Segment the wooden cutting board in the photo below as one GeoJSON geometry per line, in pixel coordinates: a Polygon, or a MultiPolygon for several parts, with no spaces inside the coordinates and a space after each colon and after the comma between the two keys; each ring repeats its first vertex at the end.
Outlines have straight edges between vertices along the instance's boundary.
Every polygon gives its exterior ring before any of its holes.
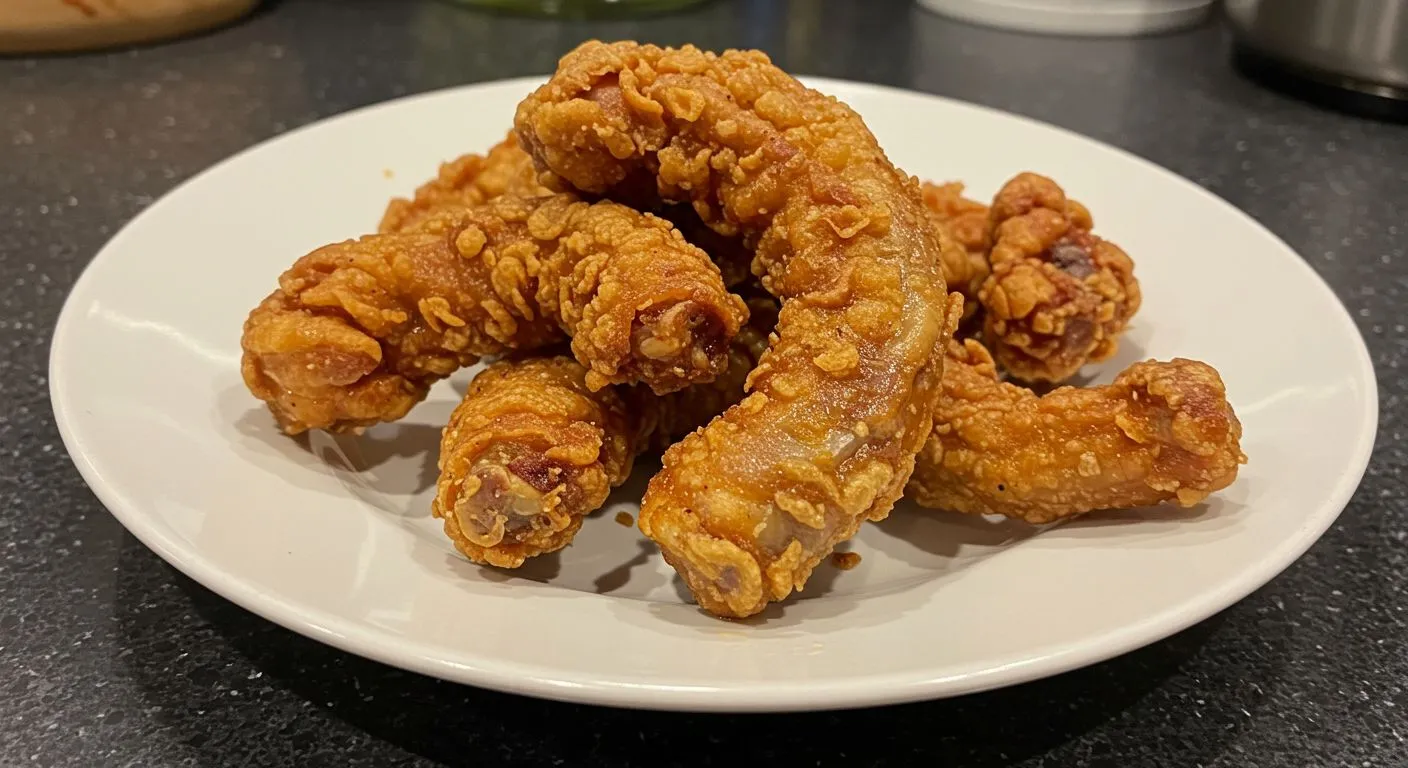
{"type": "Polygon", "coordinates": [[[250,11],[260,0],[0,0],[0,53],[39,53],[83,50],[148,42],[207,29],[230,21],[250,11]]]}

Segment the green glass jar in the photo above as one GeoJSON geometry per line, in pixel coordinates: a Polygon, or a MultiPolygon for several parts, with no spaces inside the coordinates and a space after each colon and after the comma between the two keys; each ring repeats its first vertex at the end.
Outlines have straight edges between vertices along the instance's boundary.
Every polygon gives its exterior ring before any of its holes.
{"type": "Polygon", "coordinates": [[[447,0],[457,5],[484,10],[552,18],[623,18],[674,11],[700,4],[709,0],[447,0]]]}

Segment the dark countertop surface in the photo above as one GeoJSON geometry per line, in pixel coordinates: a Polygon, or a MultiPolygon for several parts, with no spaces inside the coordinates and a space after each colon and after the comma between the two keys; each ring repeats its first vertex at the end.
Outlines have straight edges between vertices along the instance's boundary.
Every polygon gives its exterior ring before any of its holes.
{"type": "Polygon", "coordinates": [[[484,16],[432,1],[285,0],[233,27],[195,38],[136,50],[61,57],[0,59],[0,701],[0,765],[72,766],[277,765],[730,765],[743,754],[799,765],[928,764],[974,766],[1408,766],[1408,513],[1403,502],[1405,388],[1396,370],[1408,357],[1403,307],[1408,281],[1408,128],[1328,112],[1262,89],[1230,69],[1226,37],[1215,27],[1143,40],[1074,40],[1005,34],[941,20],[904,2],[718,1],[688,13],[638,22],[567,23],[484,16]],[[49,335],[69,285],[104,241],[155,197],[237,150],[311,121],[391,97],[462,83],[550,71],[558,55],[588,36],[763,48],[790,71],[871,81],[957,97],[1049,121],[1138,153],[1209,188],[1259,219],[1298,250],[1345,301],[1372,349],[1383,403],[1378,446],[1362,487],[1332,530],[1285,574],[1219,616],[1161,643],[1097,666],[1017,688],[945,701],[855,712],[745,717],[637,713],[542,702],[436,682],[322,647],[244,612],[174,572],[122,530],[80,480],[60,444],[46,395],[49,335]]]}

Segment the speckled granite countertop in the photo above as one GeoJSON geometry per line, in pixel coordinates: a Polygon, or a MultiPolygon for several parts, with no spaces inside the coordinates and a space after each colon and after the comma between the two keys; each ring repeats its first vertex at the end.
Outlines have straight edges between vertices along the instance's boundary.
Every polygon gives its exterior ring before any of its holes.
{"type": "Polygon", "coordinates": [[[1022,37],[945,22],[901,2],[719,1],[690,13],[638,23],[571,24],[487,17],[429,1],[287,0],[228,30],[143,50],[68,57],[0,60],[0,504],[0,764],[41,766],[300,765],[730,765],[742,754],[805,765],[907,764],[982,766],[1405,766],[1408,760],[1408,515],[1404,505],[1404,386],[1395,369],[1408,361],[1403,303],[1408,292],[1408,129],[1334,114],[1263,91],[1229,69],[1226,40],[1216,28],[1138,41],[1082,41],[1022,37]],[[1294,246],[1337,291],[1368,340],[1382,384],[1380,443],[1363,485],[1332,531],[1284,575],[1226,612],[1174,638],[1104,664],[1019,688],[955,700],[859,712],[749,718],[630,713],[547,703],[435,682],[324,648],[244,612],[175,573],[123,531],[83,485],[58,440],[45,390],[48,339],[67,287],[115,229],[175,184],[239,149],[304,123],[389,97],[473,81],[548,71],[559,54],[587,36],[764,48],[791,71],[872,81],[958,97],[1046,120],[1131,150],[1197,181],[1246,210],[1294,246]]]}

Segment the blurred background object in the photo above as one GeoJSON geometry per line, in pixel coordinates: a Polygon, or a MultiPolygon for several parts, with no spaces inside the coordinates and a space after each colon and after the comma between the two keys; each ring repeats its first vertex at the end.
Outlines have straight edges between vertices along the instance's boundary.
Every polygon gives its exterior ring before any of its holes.
{"type": "Polygon", "coordinates": [[[709,0],[448,0],[453,3],[478,9],[543,17],[585,19],[619,19],[642,15],[668,12],[699,4],[709,0]]]}
{"type": "Polygon", "coordinates": [[[1091,36],[1125,36],[1157,33],[1194,26],[1206,19],[1214,0],[917,0],[921,6],[944,15],[977,24],[1034,33],[1091,36]]]}
{"type": "Polygon", "coordinates": [[[256,6],[259,0],[0,0],[0,53],[43,53],[84,50],[134,44],[169,38],[215,27],[244,15],[256,6]]]}
{"type": "Polygon", "coordinates": [[[1245,72],[1288,93],[1358,113],[1408,120],[1408,0],[1225,0],[1226,15],[1236,38],[1237,62],[1245,72]]]}

